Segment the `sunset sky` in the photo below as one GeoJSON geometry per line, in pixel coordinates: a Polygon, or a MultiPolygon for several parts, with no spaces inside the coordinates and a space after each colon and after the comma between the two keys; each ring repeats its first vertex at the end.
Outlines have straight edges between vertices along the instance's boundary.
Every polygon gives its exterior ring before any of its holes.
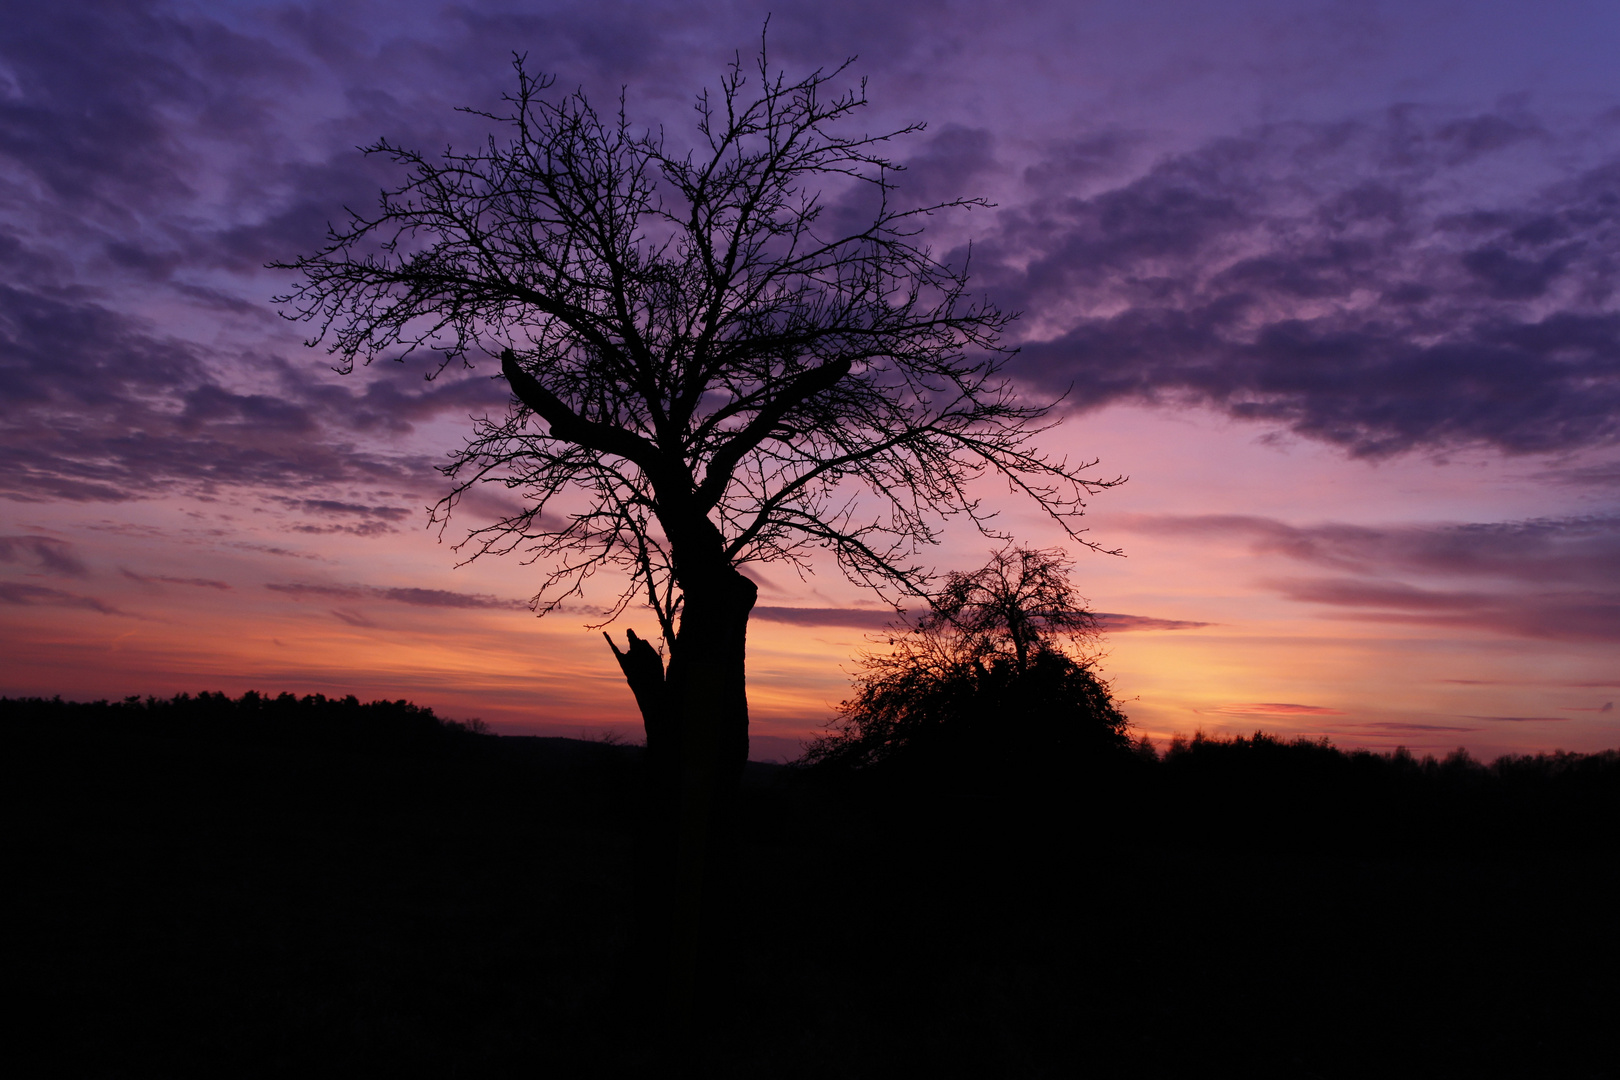
{"type": "MultiPolygon", "coordinates": [[[[908,164],[900,194],[919,201],[982,194],[996,206],[935,223],[936,251],[971,258],[975,285],[1019,318],[1012,374],[1032,398],[1067,396],[1044,448],[1130,480],[1091,501],[1087,535],[1123,558],[1071,548],[1079,591],[1110,620],[1103,669],[1139,732],[1326,734],[1338,745],[1479,753],[1619,747],[1620,743],[1620,118],[1620,7],[1608,1],[1139,0],[984,3],[253,2],[25,4],[12,0],[0,34],[0,694],[93,698],[208,690],[399,696],[512,733],[636,732],[634,705],[591,614],[613,589],[539,620],[527,609],[542,570],[514,556],[463,564],[454,544],[501,505],[471,502],[440,536],[425,512],[447,489],[435,467],[506,394],[490,361],[425,382],[425,363],[383,363],[342,376],[270,302],[293,278],[263,264],[312,252],[348,206],[367,210],[398,171],[355,150],[379,137],[425,150],[482,139],[489,127],[456,106],[496,107],[515,52],[609,108],[623,86],[630,118],[687,137],[693,95],[756,46],[768,11],[771,58],[796,76],[856,54],[874,132],[923,119],[929,128],[892,148],[908,164]]],[[[755,758],[786,759],[831,717],[869,635],[893,613],[838,575],[764,566],[748,656],[755,758]]],[[[1039,546],[1064,540],[1029,504],[987,488],[1004,528],[1039,546]]],[[[977,567],[993,545],[964,523],[929,558],[941,570],[977,567]]],[[[656,633],[651,615],[631,610],[613,629],[656,633]]]]}

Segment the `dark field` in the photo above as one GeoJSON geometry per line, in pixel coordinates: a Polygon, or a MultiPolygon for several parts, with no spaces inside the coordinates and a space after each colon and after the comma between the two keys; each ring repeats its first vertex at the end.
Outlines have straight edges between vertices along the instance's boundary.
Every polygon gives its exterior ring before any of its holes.
{"type": "MultiPolygon", "coordinates": [[[[1620,1076],[1616,1040],[1619,769],[1612,757],[1525,764],[1517,776],[1469,765],[1358,765],[1346,754],[1273,745],[1192,747],[1158,764],[1037,768],[1016,781],[965,777],[834,783],[763,765],[749,776],[730,943],[713,991],[708,1037],[682,1053],[703,1058],[702,1075],[766,1077],[1015,1076],[1620,1076]]],[[[66,1077],[366,1075],[455,1076],[668,1074],[661,1047],[641,1034],[636,996],[615,978],[628,937],[634,747],[475,735],[409,709],[265,713],[262,721],[10,702],[3,705],[5,908],[9,1075],[66,1077]]]]}

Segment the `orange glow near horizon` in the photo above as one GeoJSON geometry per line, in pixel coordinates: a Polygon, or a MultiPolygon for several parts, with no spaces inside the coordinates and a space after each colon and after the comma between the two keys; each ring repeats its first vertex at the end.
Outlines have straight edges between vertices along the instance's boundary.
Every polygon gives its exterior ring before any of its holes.
{"type": "MultiPolygon", "coordinates": [[[[1186,531],[1217,512],[1306,524],[1467,518],[1475,484],[1522,488],[1524,517],[1556,511],[1546,489],[1464,464],[1447,471],[1425,463],[1366,465],[1332,457],[1317,448],[1263,444],[1247,428],[1143,410],[1117,410],[1068,423],[1064,437],[1134,474],[1130,483],[1095,500],[1088,519],[1092,537],[1127,548],[1125,559],[1075,551],[1075,579],[1094,609],[1161,621],[1104,638],[1100,663],[1138,732],[1159,740],[1195,732],[1327,736],[1340,745],[1443,753],[1461,744],[1482,756],[1557,748],[1595,750],[1616,744],[1616,716],[1602,707],[1620,688],[1611,648],[1603,642],[1541,640],[1480,628],[1368,620],[1362,608],[1336,609],[1289,599],[1268,582],[1299,575],[1304,564],[1243,532],[1250,524],[1186,531]]],[[[482,559],[456,570],[454,551],[414,527],[366,536],[299,533],[297,516],[237,504],[129,503],[114,520],[103,506],[23,506],[13,530],[65,544],[81,569],[63,578],[37,569],[26,579],[54,592],[56,602],[0,606],[0,632],[12,643],[0,668],[0,693],[88,699],[210,690],[312,693],[413,700],[454,719],[480,718],[506,733],[639,735],[638,715],[603,640],[579,610],[536,620],[522,605],[539,574],[514,559],[482,559]]],[[[786,760],[833,718],[861,652],[874,646],[868,630],[844,626],[801,626],[755,618],[750,629],[749,681],[755,756],[786,760]]],[[[800,579],[779,567],[753,567],[764,606],[870,609],[873,600],[831,572],[800,579]]],[[[990,540],[955,529],[936,556],[942,570],[981,563],[990,540]]],[[[1062,539],[1053,526],[1009,502],[1003,520],[1029,543],[1052,545],[1062,539]]],[[[653,633],[650,617],[633,609],[611,629],[653,633]]]]}

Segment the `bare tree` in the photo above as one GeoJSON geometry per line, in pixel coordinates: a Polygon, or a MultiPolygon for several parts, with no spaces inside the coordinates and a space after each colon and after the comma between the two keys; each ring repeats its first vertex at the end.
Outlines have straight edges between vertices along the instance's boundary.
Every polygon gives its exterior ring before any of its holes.
{"type": "Polygon", "coordinates": [[[988,530],[974,482],[995,473],[1077,534],[1084,495],[1112,485],[1037,450],[1050,405],[1026,403],[1002,374],[1009,354],[997,341],[1010,316],[967,294],[966,265],[945,265],[918,238],[929,214],[986,205],[972,198],[901,209],[893,202],[901,166],[884,156],[885,144],[923,128],[920,123],[875,136],[850,130],[851,117],[866,104],[865,85],[836,92],[849,64],[791,81],[769,66],[763,49],[752,71],[734,62],[716,92],[699,95],[690,149],[629,123],[622,96],[616,116],[599,115],[580,92],[558,98],[516,58],[517,89],[500,112],[473,111],[506,131],[471,152],[429,156],[382,140],[364,149],[402,164],[408,175],[371,216],[355,215],[316,254],[278,265],[303,277],[279,302],[288,317],[312,322],[342,366],[433,349],[443,365],[496,355],[514,399],[505,417],[477,419],[473,436],[446,469],[455,486],[435,512],[440,521],[475,484],[498,483],[525,496],[524,512],[470,533],[474,554],[523,551],[551,567],[535,601],[544,614],[607,568],[629,583],[605,621],[639,600],[655,614],[667,651],[630,632],[628,649],[613,648],[645,719],[649,758],[680,823],[675,895],[662,897],[678,927],[695,925],[717,822],[746,762],[745,633],[757,586],[740,569],[750,562],[786,561],[803,568],[814,548],[829,550],[852,580],[898,595],[920,593],[929,581],[915,557],[949,515],[964,515],[988,530]]]}

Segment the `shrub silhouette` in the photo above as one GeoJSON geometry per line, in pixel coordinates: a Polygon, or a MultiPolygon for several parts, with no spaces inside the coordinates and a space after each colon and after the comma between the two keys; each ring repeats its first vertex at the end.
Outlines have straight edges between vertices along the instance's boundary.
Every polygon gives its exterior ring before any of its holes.
{"type": "Polygon", "coordinates": [[[1095,637],[1095,621],[1068,583],[1067,562],[1054,552],[1009,545],[976,572],[950,574],[927,616],[914,625],[902,625],[890,640],[892,651],[867,654],[855,682],[855,693],[828,734],[808,744],[802,763],[819,772],[862,772],[872,777],[1003,793],[1011,785],[1054,792],[1077,767],[1130,750],[1127,721],[1084,648],[1095,637]]]}
{"type": "Polygon", "coordinates": [[[1036,651],[1023,670],[1005,658],[959,662],[941,669],[919,663],[911,656],[900,662],[887,661],[858,680],[856,697],[843,705],[837,729],[808,746],[804,761],[810,765],[911,770],[956,766],[977,771],[1029,761],[1055,762],[1101,751],[1128,748],[1127,719],[1113,700],[1108,687],[1090,667],[1056,650],[1036,651]]]}

